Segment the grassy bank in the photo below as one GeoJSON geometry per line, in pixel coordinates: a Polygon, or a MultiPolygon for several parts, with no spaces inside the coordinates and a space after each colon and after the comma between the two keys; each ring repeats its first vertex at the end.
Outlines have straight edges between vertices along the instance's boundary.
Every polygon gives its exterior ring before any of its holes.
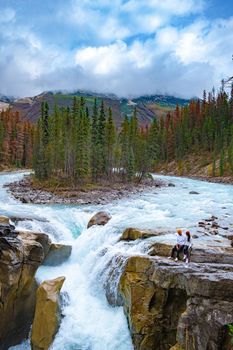
{"type": "Polygon", "coordinates": [[[225,183],[229,183],[233,184],[233,175],[230,171],[226,168],[222,176],[220,176],[220,159],[217,159],[215,165],[215,169],[213,169],[213,162],[209,154],[204,153],[201,155],[193,155],[186,157],[183,161],[178,161],[174,160],[169,162],[159,163],[154,170],[158,173],[170,175],[181,176],[196,178],[203,180],[208,180],[214,182],[225,183]]]}

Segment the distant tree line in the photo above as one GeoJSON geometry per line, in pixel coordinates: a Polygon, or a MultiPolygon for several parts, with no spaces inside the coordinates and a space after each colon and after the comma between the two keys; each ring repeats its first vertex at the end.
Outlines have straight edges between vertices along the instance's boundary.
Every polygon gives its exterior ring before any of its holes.
{"type": "Polygon", "coordinates": [[[94,101],[93,109],[90,112],[83,97],[80,98],[74,97],[71,109],[70,107],[58,109],[56,105],[52,114],[49,113],[49,107],[47,102],[42,103],[41,110],[41,116],[39,119],[35,134],[34,145],[34,164],[35,174],[38,179],[45,180],[54,177],[60,179],[68,179],[75,184],[81,184],[89,182],[99,182],[103,180],[114,181],[112,180],[130,181],[135,180],[140,181],[143,177],[152,167],[152,162],[156,157],[157,146],[153,140],[157,140],[155,133],[157,134],[157,127],[148,129],[139,128],[136,114],[136,110],[131,118],[125,117],[122,124],[121,128],[117,131],[112,115],[112,109],[105,110],[104,103],[97,104],[97,100],[94,101]]]}
{"type": "Polygon", "coordinates": [[[158,164],[174,160],[178,162],[182,173],[182,168],[188,156],[206,154],[211,160],[211,176],[233,174],[233,88],[229,97],[223,89],[216,95],[214,91],[207,95],[205,91],[202,100],[194,100],[188,105],[181,108],[177,106],[174,112],[167,114],[166,118],[154,119],[150,126],[139,127],[136,109],[131,117],[124,116],[121,128],[117,129],[113,119],[111,109],[105,110],[103,101],[99,105],[95,99],[92,111],[87,108],[84,98],[74,97],[72,107],[59,109],[56,105],[52,114],[49,113],[49,107],[47,102],[42,102],[41,113],[35,133],[34,142],[34,166],[36,177],[42,180],[54,177],[60,179],[68,179],[74,183],[98,182],[104,180],[114,181],[118,180],[129,182],[134,180],[139,181],[150,171],[154,171],[158,164]]]}
{"type": "Polygon", "coordinates": [[[182,171],[184,161],[189,155],[208,156],[212,161],[209,175],[217,176],[215,175],[233,174],[233,89],[232,87],[230,98],[223,89],[216,95],[214,90],[207,95],[205,91],[202,100],[192,100],[189,105],[181,108],[177,106],[175,111],[164,119],[161,118],[158,123],[158,137],[157,141],[158,147],[157,162],[168,162],[175,159],[179,162],[182,171]]]}
{"type": "Polygon", "coordinates": [[[18,113],[13,113],[9,110],[0,113],[0,166],[29,167],[33,164],[36,176],[39,180],[54,179],[69,181],[74,184],[95,183],[105,180],[110,181],[122,181],[126,182],[139,181],[150,171],[154,171],[160,163],[165,164],[174,160],[178,162],[181,171],[188,163],[188,157],[194,155],[208,158],[210,175],[217,176],[233,174],[233,88],[229,97],[222,88],[218,94],[213,91],[207,95],[204,91],[203,99],[191,101],[189,105],[182,107],[177,106],[175,110],[164,118],[154,119],[150,125],[139,127],[136,108],[131,117],[124,117],[120,128],[116,128],[111,109],[106,109],[103,102],[94,101],[92,110],[88,109],[84,98],[73,97],[72,108],[59,108],[55,105],[52,113],[50,113],[48,103],[44,101],[41,106],[41,115],[36,126],[20,119],[18,113]]]}
{"type": "Polygon", "coordinates": [[[18,112],[13,113],[9,110],[0,112],[0,168],[9,167],[30,168],[32,165],[33,134],[34,127],[29,122],[20,120],[18,112]]]}

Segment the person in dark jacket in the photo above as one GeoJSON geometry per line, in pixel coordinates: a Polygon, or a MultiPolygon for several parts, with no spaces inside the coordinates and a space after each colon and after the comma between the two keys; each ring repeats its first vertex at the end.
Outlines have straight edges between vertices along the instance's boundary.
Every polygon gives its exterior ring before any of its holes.
{"type": "Polygon", "coordinates": [[[186,231],[186,239],[184,249],[184,258],[183,258],[186,263],[189,263],[190,259],[191,252],[193,243],[192,244],[192,239],[190,231],[186,231]]]}

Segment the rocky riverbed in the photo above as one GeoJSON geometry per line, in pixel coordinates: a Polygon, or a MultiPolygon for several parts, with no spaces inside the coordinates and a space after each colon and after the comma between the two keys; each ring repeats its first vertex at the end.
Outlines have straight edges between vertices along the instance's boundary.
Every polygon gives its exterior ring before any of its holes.
{"type": "Polygon", "coordinates": [[[142,183],[136,184],[126,184],[122,183],[101,185],[94,189],[89,188],[80,190],[73,188],[66,189],[61,191],[58,189],[54,189],[54,191],[48,191],[42,188],[34,188],[32,179],[30,175],[26,175],[23,179],[6,185],[13,196],[18,199],[23,203],[46,204],[77,204],[81,205],[94,204],[104,204],[109,203],[115,200],[145,191],[145,189],[166,186],[165,182],[158,179],[155,180],[151,178],[142,180],[142,183]]]}

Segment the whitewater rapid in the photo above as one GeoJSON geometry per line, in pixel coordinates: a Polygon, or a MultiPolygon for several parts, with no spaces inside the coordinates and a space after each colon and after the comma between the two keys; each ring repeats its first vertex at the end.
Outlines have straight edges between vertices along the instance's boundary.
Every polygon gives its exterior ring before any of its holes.
{"type": "MultiPolygon", "coordinates": [[[[149,190],[126,199],[122,199],[106,205],[85,206],[63,205],[41,205],[23,204],[12,198],[3,186],[6,183],[21,179],[24,173],[5,173],[0,175],[0,215],[16,216],[31,218],[32,221],[21,221],[16,228],[48,233],[53,241],[72,245],[72,254],[69,260],[61,266],[55,267],[40,267],[36,276],[39,282],[61,276],[67,277],[62,290],[64,295],[63,316],[61,326],[51,349],[56,350],[129,350],[133,349],[126,319],[122,307],[112,307],[107,303],[103,286],[108,275],[106,267],[112,258],[121,255],[143,254],[147,251],[148,240],[132,243],[117,242],[123,230],[128,227],[136,227],[144,229],[152,229],[165,228],[173,232],[178,227],[192,229],[199,220],[214,215],[231,218],[233,213],[233,186],[229,185],[216,184],[175,177],[161,177],[166,181],[174,183],[176,187],[166,187],[149,190]],[[89,219],[99,210],[105,210],[111,214],[112,218],[104,227],[96,226],[86,229],[89,219]],[[197,191],[199,195],[191,195],[189,191],[197,191]]],[[[113,295],[117,290],[117,284],[120,268],[116,264],[114,278],[111,282],[113,295]]],[[[30,345],[27,342],[11,349],[23,350],[30,349],[30,345]]],[[[174,239],[172,232],[169,238],[174,239]]]]}

